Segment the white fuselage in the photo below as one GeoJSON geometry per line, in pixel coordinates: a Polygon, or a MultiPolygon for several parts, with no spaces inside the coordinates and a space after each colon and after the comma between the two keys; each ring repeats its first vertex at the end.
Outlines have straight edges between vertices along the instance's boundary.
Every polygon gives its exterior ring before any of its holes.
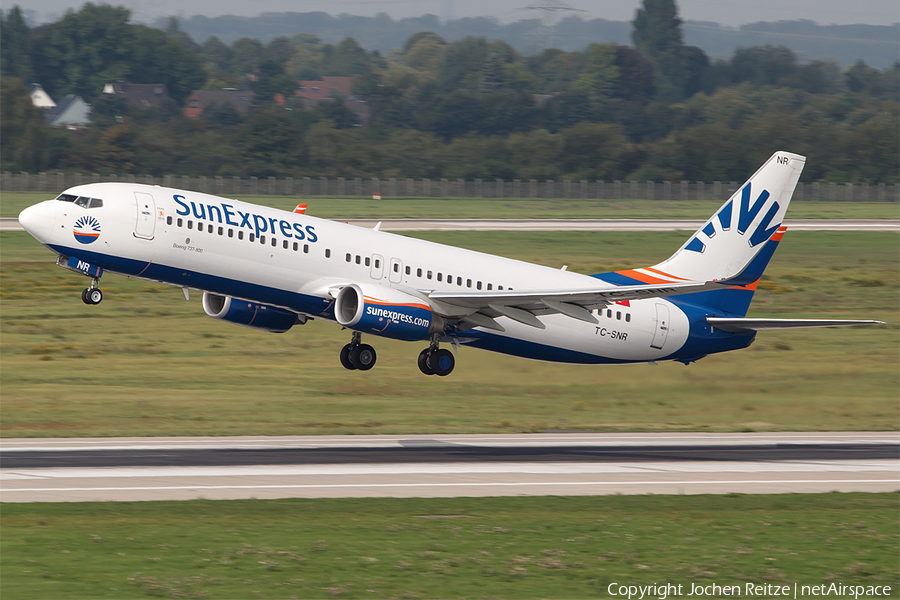
{"type": "MultiPolygon", "coordinates": [[[[39,241],[61,255],[78,258],[109,271],[284,308],[305,315],[333,320],[334,290],[349,283],[366,283],[389,287],[422,297],[434,290],[451,291],[550,289],[578,289],[612,285],[593,277],[242,202],[205,194],[161,187],[119,183],[82,185],[65,192],[76,196],[103,199],[102,207],[89,208],[58,200],[43,202],[23,212],[23,224],[39,241]],[[77,222],[82,229],[88,221],[100,230],[93,239],[75,235],[77,222]]],[[[689,318],[676,302],[654,297],[592,311],[598,321],[597,325],[556,313],[541,316],[545,329],[536,328],[502,316],[496,319],[505,332],[476,328],[452,334],[449,339],[504,353],[558,362],[611,363],[653,361],[673,356],[686,342],[690,333],[689,318]],[[669,322],[660,334],[661,319],[669,322]]]]}

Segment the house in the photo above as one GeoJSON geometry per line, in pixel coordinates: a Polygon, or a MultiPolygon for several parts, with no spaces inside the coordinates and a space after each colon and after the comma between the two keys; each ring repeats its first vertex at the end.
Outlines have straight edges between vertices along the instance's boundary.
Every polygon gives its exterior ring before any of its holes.
{"type": "Polygon", "coordinates": [[[166,84],[137,84],[117,82],[118,83],[107,83],[103,89],[103,94],[111,94],[125,98],[129,106],[133,107],[146,108],[153,106],[158,106],[170,98],[166,84]]]}
{"type": "Polygon", "coordinates": [[[90,124],[90,118],[91,106],[79,96],[69,94],[54,107],[49,109],[43,116],[52,126],[65,126],[70,129],[74,129],[78,127],[84,127],[90,124]]]}
{"type": "Polygon", "coordinates": [[[297,96],[310,99],[322,99],[333,98],[337,96],[352,96],[352,89],[357,77],[338,77],[324,77],[320,80],[312,81],[302,81],[298,82],[298,89],[294,92],[297,96]]]}
{"type": "Polygon", "coordinates": [[[214,91],[198,90],[193,91],[187,100],[182,113],[189,118],[200,118],[204,109],[211,104],[230,104],[240,113],[245,113],[252,107],[254,99],[254,93],[250,91],[230,89],[214,91]]]}
{"type": "Polygon", "coordinates": [[[40,108],[52,108],[56,106],[56,104],[39,83],[34,83],[29,86],[29,93],[33,106],[40,108]]]}

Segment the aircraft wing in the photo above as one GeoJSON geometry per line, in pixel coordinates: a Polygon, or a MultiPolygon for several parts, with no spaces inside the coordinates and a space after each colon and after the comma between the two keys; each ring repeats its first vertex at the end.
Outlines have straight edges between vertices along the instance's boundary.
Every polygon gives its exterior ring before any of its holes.
{"type": "Polygon", "coordinates": [[[542,329],[544,325],[536,316],[559,313],[590,323],[599,322],[589,311],[616,302],[691,293],[723,288],[723,282],[686,281],[674,283],[624,286],[608,286],[580,289],[484,291],[432,291],[425,293],[432,306],[445,315],[459,318],[477,326],[503,331],[503,327],[493,320],[500,315],[519,322],[542,329]]]}
{"type": "Polygon", "coordinates": [[[707,322],[713,326],[724,331],[735,332],[801,328],[884,324],[884,322],[872,320],[838,320],[816,319],[777,319],[755,318],[737,318],[707,317],[707,322]]]}

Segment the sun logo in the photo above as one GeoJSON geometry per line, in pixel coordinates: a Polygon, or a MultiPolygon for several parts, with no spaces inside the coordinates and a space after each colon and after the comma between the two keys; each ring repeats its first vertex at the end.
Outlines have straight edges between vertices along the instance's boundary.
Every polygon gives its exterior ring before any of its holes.
{"type": "Polygon", "coordinates": [[[82,216],[74,223],[74,236],[77,241],[83,244],[90,244],[97,240],[100,234],[101,229],[99,221],[95,218],[91,216],[82,216]]]}

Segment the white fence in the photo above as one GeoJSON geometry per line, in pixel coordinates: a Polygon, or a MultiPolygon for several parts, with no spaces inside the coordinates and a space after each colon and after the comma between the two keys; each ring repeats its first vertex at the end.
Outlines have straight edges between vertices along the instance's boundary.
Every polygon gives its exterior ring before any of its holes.
{"type": "MultiPolygon", "coordinates": [[[[0,190],[57,193],[74,186],[94,182],[123,182],[147,184],[222,195],[287,195],[323,197],[368,197],[377,192],[385,198],[410,197],[525,198],[598,199],[689,200],[726,199],[738,188],[739,182],[699,182],[577,181],[497,180],[400,179],[290,178],[265,178],[162,176],[110,175],[70,173],[5,173],[0,178],[0,190]]],[[[900,185],[836,183],[799,183],[794,196],[795,201],[876,202],[900,202],[900,185]]]]}

